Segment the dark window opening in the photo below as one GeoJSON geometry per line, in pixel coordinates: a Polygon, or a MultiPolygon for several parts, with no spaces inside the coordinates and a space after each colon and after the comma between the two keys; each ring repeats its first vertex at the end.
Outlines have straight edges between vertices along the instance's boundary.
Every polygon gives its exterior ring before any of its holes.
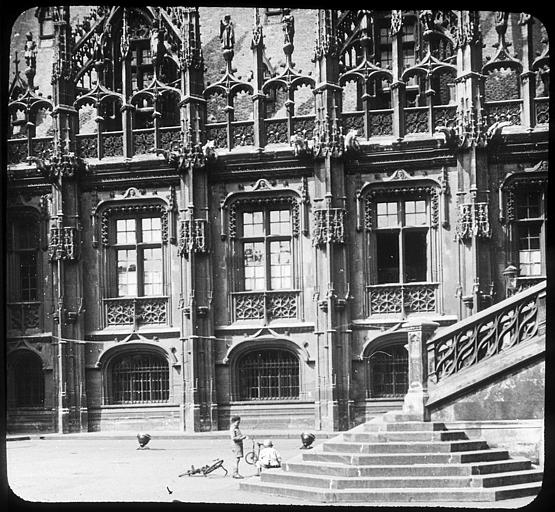
{"type": "Polygon", "coordinates": [[[404,246],[405,275],[405,282],[425,282],[427,279],[427,233],[420,231],[408,231],[405,233],[404,246]]]}
{"type": "Polygon", "coordinates": [[[392,233],[384,232],[376,234],[378,251],[377,255],[378,275],[378,284],[389,283],[395,283],[399,282],[399,237],[397,233],[392,233]]]}
{"type": "Polygon", "coordinates": [[[169,398],[169,370],[168,363],[160,356],[152,354],[123,355],[112,363],[109,375],[110,381],[110,388],[106,402],[112,404],[156,403],[167,402],[169,398]]]}
{"type": "Polygon", "coordinates": [[[44,376],[40,359],[33,354],[25,354],[19,356],[14,362],[12,368],[13,386],[12,390],[13,394],[13,405],[17,407],[42,407],[44,403],[44,376]]]}
{"type": "Polygon", "coordinates": [[[402,346],[391,346],[373,353],[368,360],[368,364],[370,396],[374,398],[397,398],[402,397],[408,392],[408,357],[406,349],[402,346]]]}
{"type": "Polygon", "coordinates": [[[252,352],[243,357],[238,364],[238,396],[239,400],[297,399],[299,395],[299,361],[295,355],[285,350],[267,350],[252,352]]]}

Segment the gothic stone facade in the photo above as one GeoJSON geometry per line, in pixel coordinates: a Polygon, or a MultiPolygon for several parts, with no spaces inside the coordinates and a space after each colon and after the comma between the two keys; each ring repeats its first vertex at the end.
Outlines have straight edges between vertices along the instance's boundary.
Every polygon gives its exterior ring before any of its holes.
{"type": "Polygon", "coordinates": [[[231,414],[240,414],[248,428],[344,429],[400,404],[407,390],[407,323],[416,318],[448,327],[545,277],[545,201],[549,112],[549,44],[542,22],[525,13],[458,11],[381,11],[230,8],[227,16],[212,7],[58,7],[27,11],[14,23],[9,107],[7,224],[8,228],[7,354],[9,431],[212,430],[227,428],[231,414]]]}

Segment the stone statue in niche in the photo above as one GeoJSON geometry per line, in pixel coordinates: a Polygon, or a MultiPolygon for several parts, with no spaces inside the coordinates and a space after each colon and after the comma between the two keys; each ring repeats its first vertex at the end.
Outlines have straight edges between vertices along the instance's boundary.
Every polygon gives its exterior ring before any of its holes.
{"type": "Polygon", "coordinates": [[[295,31],[294,24],[294,17],[288,12],[284,14],[282,20],[282,26],[284,34],[284,45],[293,44],[295,31]]]}
{"type": "Polygon", "coordinates": [[[223,51],[224,50],[233,50],[235,41],[234,28],[233,22],[231,20],[231,16],[229,15],[225,15],[224,19],[220,21],[220,38],[223,51]]]}
{"type": "Polygon", "coordinates": [[[345,137],[344,142],[345,151],[360,151],[360,144],[358,138],[358,130],[354,128],[351,128],[345,137]]]}
{"type": "Polygon", "coordinates": [[[28,32],[26,35],[27,41],[26,39],[25,45],[24,56],[26,63],[27,67],[31,69],[36,69],[36,64],[37,46],[35,41],[33,41],[33,36],[31,32],[28,32]]]}

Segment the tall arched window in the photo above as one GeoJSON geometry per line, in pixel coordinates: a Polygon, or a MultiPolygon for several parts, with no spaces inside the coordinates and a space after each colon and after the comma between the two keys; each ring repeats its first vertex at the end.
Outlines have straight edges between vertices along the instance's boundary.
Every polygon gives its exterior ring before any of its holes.
{"type": "Polygon", "coordinates": [[[108,371],[108,389],[105,400],[107,404],[159,403],[169,401],[169,369],[168,362],[160,355],[149,352],[141,352],[130,354],[123,354],[118,356],[110,363],[108,371]]]}
{"type": "Polygon", "coordinates": [[[367,388],[371,398],[401,398],[407,393],[408,387],[408,354],[406,349],[401,345],[392,345],[377,350],[370,355],[367,360],[367,388]]]}
{"type": "Polygon", "coordinates": [[[27,351],[16,355],[9,365],[9,378],[8,382],[9,404],[15,407],[42,407],[44,403],[44,375],[40,358],[36,355],[27,351]]]}
{"type": "Polygon", "coordinates": [[[299,361],[296,355],[287,350],[273,349],[250,351],[240,359],[237,364],[237,399],[243,400],[299,399],[299,361]]]}

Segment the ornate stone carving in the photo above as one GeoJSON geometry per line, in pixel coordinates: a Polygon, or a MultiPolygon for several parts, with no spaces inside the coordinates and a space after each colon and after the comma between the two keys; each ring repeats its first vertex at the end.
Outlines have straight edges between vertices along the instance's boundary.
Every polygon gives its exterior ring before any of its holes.
{"type": "Polygon", "coordinates": [[[346,212],[343,208],[326,208],[324,209],[318,209],[314,210],[314,217],[312,235],[312,242],[314,246],[320,246],[329,243],[340,244],[345,243],[345,238],[344,219],[346,212]]]}
{"type": "Polygon", "coordinates": [[[24,332],[29,329],[40,329],[41,309],[41,303],[37,302],[22,302],[20,303],[13,303],[7,304],[8,318],[7,329],[24,332]]]}
{"type": "Polygon", "coordinates": [[[152,213],[160,215],[161,219],[162,237],[162,243],[166,244],[168,241],[168,212],[165,206],[158,204],[142,204],[138,205],[133,205],[109,206],[102,211],[101,220],[101,241],[103,246],[109,246],[109,225],[110,217],[114,215],[121,214],[131,213],[135,215],[139,215],[143,213],[152,213]]]}
{"type": "Polygon", "coordinates": [[[187,219],[180,221],[178,248],[178,253],[181,255],[187,255],[193,253],[208,253],[208,248],[207,242],[208,240],[208,224],[206,220],[202,219],[187,219]]]}
{"type": "Polygon", "coordinates": [[[45,152],[39,157],[28,157],[28,161],[35,163],[39,171],[48,182],[52,183],[62,178],[69,178],[78,177],[82,174],[88,171],[88,167],[81,158],[70,152],[64,153],[58,146],[45,152]]]}
{"type": "Polygon", "coordinates": [[[455,240],[462,241],[470,239],[474,236],[480,238],[489,238],[491,235],[491,229],[489,221],[489,212],[488,203],[482,202],[466,203],[459,205],[459,211],[455,233],[455,240]]]}
{"type": "Polygon", "coordinates": [[[280,205],[290,209],[291,213],[292,229],[292,235],[297,238],[300,230],[299,213],[299,201],[294,197],[272,195],[271,197],[261,197],[243,198],[234,200],[229,207],[228,232],[228,236],[232,239],[236,238],[237,234],[237,212],[244,205],[255,206],[262,208],[267,208],[274,205],[280,205]]]}
{"type": "Polygon", "coordinates": [[[121,299],[104,299],[105,317],[107,326],[112,326],[134,324],[167,324],[167,313],[168,302],[167,298],[137,298],[121,299]]]}
{"type": "Polygon", "coordinates": [[[369,296],[370,314],[392,314],[426,312],[437,312],[437,291],[438,285],[435,283],[426,283],[424,284],[373,285],[368,287],[369,296]]]}
{"type": "Polygon", "coordinates": [[[389,187],[383,187],[375,188],[363,194],[364,208],[364,224],[366,231],[370,231],[374,229],[374,204],[378,196],[386,194],[389,196],[411,196],[416,198],[420,198],[424,197],[430,199],[431,213],[431,228],[437,228],[439,224],[439,194],[438,187],[431,185],[394,185],[394,181],[400,181],[409,179],[413,179],[403,170],[401,169],[396,171],[388,180],[393,184],[389,187]]]}
{"type": "Polygon", "coordinates": [[[65,227],[51,226],[50,230],[48,251],[50,261],[65,260],[73,260],[77,259],[78,238],[76,227],[65,227]]]}
{"type": "Polygon", "coordinates": [[[450,330],[434,338],[430,360],[431,366],[429,374],[432,380],[436,383],[462,370],[487,359],[517,344],[525,342],[536,336],[539,328],[539,303],[541,290],[530,293],[502,308],[493,308],[492,312],[486,316],[482,316],[464,329],[450,330]]]}

